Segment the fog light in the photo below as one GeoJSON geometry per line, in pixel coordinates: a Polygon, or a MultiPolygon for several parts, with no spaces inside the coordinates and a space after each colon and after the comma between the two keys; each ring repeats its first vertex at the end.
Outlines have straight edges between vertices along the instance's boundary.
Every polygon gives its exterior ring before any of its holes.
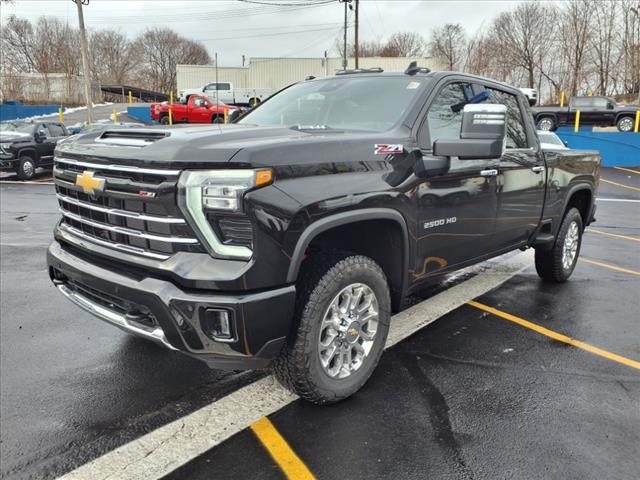
{"type": "Polygon", "coordinates": [[[235,335],[230,314],[227,310],[208,309],[205,310],[202,322],[202,327],[205,334],[210,338],[216,341],[229,342],[235,340],[235,335]]]}

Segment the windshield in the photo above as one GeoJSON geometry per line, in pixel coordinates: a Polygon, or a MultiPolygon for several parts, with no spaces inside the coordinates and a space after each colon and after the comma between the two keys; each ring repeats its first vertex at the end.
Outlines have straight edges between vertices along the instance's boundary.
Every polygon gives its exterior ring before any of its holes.
{"type": "Polygon", "coordinates": [[[564,145],[560,138],[556,135],[552,133],[539,133],[539,138],[541,143],[545,143],[557,145],[561,146],[565,146],[564,145]]]}
{"type": "Polygon", "coordinates": [[[34,128],[34,124],[29,123],[17,122],[8,122],[6,123],[0,123],[0,131],[5,132],[16,132],[28,134],[31,134],[34,128]]]}
{"type": "Polygon", "coordinates": [[[265,126],[282,126],[318,130],[329,129],[374,131],[378,132],[387,130],[397,123],[411,105],[425,79],[412,77],[378,77],[336,77],[325,80],[306,82],[293,85],[270,99],[264,104],[241,119],[238,123],[265,126]]]}

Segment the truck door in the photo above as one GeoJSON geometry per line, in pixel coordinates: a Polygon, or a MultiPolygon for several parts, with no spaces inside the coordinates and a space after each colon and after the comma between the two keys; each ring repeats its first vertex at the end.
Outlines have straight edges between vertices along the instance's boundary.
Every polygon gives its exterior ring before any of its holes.
{"type": "Polygon", "coordinates": [[[189,104],[188,121],[190,123],[211,123],[211,118],[212,113],[207,106],[209,105],[208,101],[201,97],[192,96],[189,100],[190,100],[189,104]]]}
{"type": "MultiPolygon", "coordinates": [[[[417,241],[413,280],[418,281],[439,274],[444,270],[482,256],[491,250],[497,204],[497,193],[496,178],[499,160],[460,160],[452,157],[450,170],[444,175],[420,180],[414,192],[417,209],[417,217],[415,237],[417,241]]],[[[429,106],[418,135],[424,157],[431,155],[433,142],[437,139],[456,139],[460,137],[462,117],[462,107],[472,95],[471,85],[462,81],[450,81],[439,89],[429,106]]]]}
{"type": "Polygon", "coordinates": [[[36,135],[40,135],[40,139],[35,141],[36,150],[39,160],[39,164],[46,164],[52,162],[53,155],[53,151],[55,147],[55,142],[53,145],[51,134],[46,124],[40,123],[35,128],[36,135]]]}
{"type": "Polygon", "coordinates": [[[493,248],[497,251],[514,248],[526,242],[539,224],[543,208],[545,189],[546,170],[543,155],[540,151],[535,136],[530,109],[524,98],[493,88],[485,88],[490,94],[487,102],[504,104],[507,108],[507,127],[506,150],[500,161],[497,180],[498,190],[498,204],[493,248]]]}

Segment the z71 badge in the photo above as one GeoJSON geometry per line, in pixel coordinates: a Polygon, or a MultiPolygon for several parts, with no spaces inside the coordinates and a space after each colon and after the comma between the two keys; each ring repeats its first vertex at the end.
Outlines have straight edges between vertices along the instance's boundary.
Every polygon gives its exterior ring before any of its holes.
{"type": "Polygon", "coordinates": [[[403,153],[403,144],[374,144],[374,155],[398,155],[403,153]]]}

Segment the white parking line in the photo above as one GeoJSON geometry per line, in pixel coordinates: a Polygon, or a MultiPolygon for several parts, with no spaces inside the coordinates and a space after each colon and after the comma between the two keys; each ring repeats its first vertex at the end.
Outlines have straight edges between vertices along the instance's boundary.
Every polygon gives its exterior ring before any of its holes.
{"type": "MultiPolygon", "coordinates": [[[[286,406],[298,398],[279,384],[274,377],[270,376],[242,388],[194,412],[155,430],[96,459],[63,476],[60,480],[155,479],[163,477],[198,456],[245,429],[258,420],[286,406]]],[[[489,269],[414,306],[392,317],[392,323],[385,348],[396,344],[451,311],[497,287],[533,264],[533,252],[530,250],[510,257],[503,261],[492,261],[489,269]]]]}

